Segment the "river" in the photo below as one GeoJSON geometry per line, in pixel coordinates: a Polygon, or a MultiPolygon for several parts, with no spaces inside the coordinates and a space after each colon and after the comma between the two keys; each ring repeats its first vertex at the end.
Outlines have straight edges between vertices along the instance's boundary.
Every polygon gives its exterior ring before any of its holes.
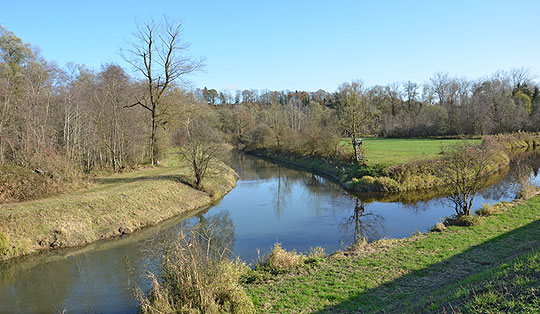
{"type": "MultiPolygon", "coordinates": [[[[403,238],[417,232],[425,232],[444,217],[453,214],[453,207],[442,197],[419,201],[410,197],[390,198],[384,195],[362,194],[354,196],[346,193],[337,185],[323,177],[273,164],[244,154],[233,154],[230,163],[240,176],[237,187],[211,208],[185,214],[154,227],[139,231],[132,235],[98,242],[82,248],[66,249],[16,259],[0,265],[0,313],[57,313],[65,310],[69,313],[130,313],[138,311],[133,288],[149,289],[147,273],[157,271],[155,252],[179,230],[198,224],[210,226],[228,243],[233,253],[248,262],[255,261],[259,254],[267,253],[275,242],[280,242],[284,248],[304,252],[315,246],[323,246],[328,253],[345,248],[356,238],[364,237],[371,241],[383,238],[403,238]]],[[[473,208],[478,208],[481,204],[512,200],[517,192],[519,182],[528,177],[534,184],[539,185],[540,152],[525,152],[513,158],[510,170],[476,197],[473,208]]]]}

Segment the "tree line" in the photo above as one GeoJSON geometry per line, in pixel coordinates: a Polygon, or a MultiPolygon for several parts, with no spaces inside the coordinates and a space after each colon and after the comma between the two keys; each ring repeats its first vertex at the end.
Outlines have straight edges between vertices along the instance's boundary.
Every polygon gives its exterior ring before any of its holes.
{"type": "Polygon", "coordinates": [[[508,71],[499,71],[490,76],[475,80],[453,77],[446,73],[436,73],[424,85],[409,81],[368,87],[360,81],[345,82],[334,92],[319,90],[314,92],[253,90],[236,91],[234,95],[227,91],[218,92],[213,89],[196,89],[194,93],[197,100],[211,105],[220,113],[222,130],[234,141],[255,148],[265,147],[294,152],[304,155],[315,154],[330,158],[339,153],[338,141],[344,136],[353,137],[369,135],[388,137],[417,137],[440,136],[481,135],[522,131],[536,132],[540,130],[540,97],[539,86],[534,82],[532,73],[527,68],[518,68],[508,71]]]}
{"type": "Polygon", "coordinates": [[[115,64],[104,64],[98,71],[82,65],[70,63],[63,67],[47,60],[40,55],[39,49],[24,42],[12,32],[0,26],[0,164],[7,164],[34,169],[42,168],[49,172],[70,167],[87,173],[97,170],[118,171],[144,163],[155,164],[159,154],[171,145],[172,133],[183,124],[183,119],[192,119],[201,112],[191,94],[175,82],[182,76],[200,68],[203,61],[183,57],[183,50],[188,49],[180,40],[182,22],[140,23],[132,45],[122,51],[126,60],[142,77],[133,77],[123,68],[115,64]]]}
{"type": "Polygon", "coordinates": [[[172,145],[200,142],[195,136],[211,139],[212,145],[220,138],[243,147],[273,149],[278,151],[332,158],[350,158],[350,152],[343,150],[342,138],[370,135],[389,137],[409,137],[475,135],[512,132],[520,130],[538,132],[540,127],[540,103],[539,86],[534,82],[532,73],[526,68],[498,72],[488,77],[474,80],[453,77],[446,73],[437,73],[422,85],[411,81],[385,85],[367,86],[360,81],[344,82],[333,92],[248,90],[232,92],[207,89],[186,90],[182,84],[183,76],[200,69],[205,60],[184,57],[188,46],[181,41],[181,23],[165,21],[161,23],[143,23],[139,25],[132,45],[123,50],[124,58],[138,74],[135,78],[117,64],[105,64],[98,71],[82,65],[71,64],[61,67],[41,56],[38,49],[29,45],[5,28],[0,28],[0,162],[29,167],[41,167],[53,161],[72,164],[86,173],[100,168],[115,171],[146,162],[155,164],[160,154],[172,145]],[[196,131],[197,127],[204,128],[205,132],[196,131]]]}

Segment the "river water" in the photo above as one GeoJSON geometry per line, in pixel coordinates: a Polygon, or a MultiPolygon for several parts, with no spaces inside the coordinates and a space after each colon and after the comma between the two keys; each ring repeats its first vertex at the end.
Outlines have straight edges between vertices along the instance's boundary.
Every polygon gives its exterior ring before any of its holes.
{"type": "MultiPolygon", "coordinates": [[[[259,254],[267,253],[275,242],[280,242],[284,248],[304,252],[315,246],[323,246],[328,253],[345,248],[356,238],[364,237],[371,241],[382,238],[400,238],[409,236],[417,231],[425,232],[444,217],[453,214],[453,207],[442,197],[405,195],[388,197],[371,194],[349,195],[337,185],[322,177],[276,165],[244,154],[234,154],[230,163],[240,176],[237,186],[216,205],[201,211],[187,213],[156,226],[128,236],[100,242],[81,248],[60,250],[14,260],[0,265],[0,313],[57,313],[65,310],[69,313],[129,313],[138,311],[133,288],[149,289],[148,272],[157,272],[155,253],[163,242],[169,241],[178,230],[202,224],[212,227],[230,246],[235,255],[248,262],[256,260],[259,254]]],[[[512,159],[510,170],[476,197],[474,207],[478,208],[481,204],[513,200],[523,178],[529,178],[534,184],[539,185],[540,152],[525,152],[512,159]]]]}

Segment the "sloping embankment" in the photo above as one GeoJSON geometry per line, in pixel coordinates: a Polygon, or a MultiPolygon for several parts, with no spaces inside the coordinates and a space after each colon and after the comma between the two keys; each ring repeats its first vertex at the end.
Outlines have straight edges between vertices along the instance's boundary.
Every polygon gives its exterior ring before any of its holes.
{"type": "Polygon", "coordinates": [[[188,177],[188,171],[186,167],[170,166],[147,169],[131,173],[116,175],[98,179],[96,185],[91,189],[61,196],[25,202],[0,205],[0,260],[7,259],[53,248],[81,246],[95,241],[133,232],[144,227],[151,226],[182,213],[210,205],[234,188],[238,177],[234,170],[222,164],[218,174],[208,177],[204,185],[204,192],[184,183],[188,177]]]}
{"type": "MultiPolygon", "coordinates": [[[[357,192],[378,192],[391,193],[436,191],[445,187],[438,172],[443,166],[441,159],[427,160],[399,165],[395,165],[379,169],[375,167],[354,165],[353,163],[342,163],[335,161],[322,159],[315,156],[300,156],[278,153],[263,149],[258,149],[245,152],[274,162],[297,168],[328,177],[338,183],[347,190],[357,192]]],[[[501,135],[495,138],[503,145],[491,156],[490,172],[493,180],[499,178],[505,171],[510,162],[510,157],[515,150],[534,149],[540,148],[540,137],[524,133],[515,135],[501,135]]]]}

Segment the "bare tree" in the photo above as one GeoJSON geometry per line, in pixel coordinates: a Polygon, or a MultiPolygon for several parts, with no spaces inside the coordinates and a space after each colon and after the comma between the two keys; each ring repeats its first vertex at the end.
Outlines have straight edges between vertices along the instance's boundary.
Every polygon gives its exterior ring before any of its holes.
{"type": "Polygon", "coordinates": [[[449,77],[448,73],[437,72],[433,77],[429,79],[429,84],[427,85],[429,89],[433,94],[437,96],[439,105],[443,105],[445,102],[447,98],[447,84],[448,86],[450,80],[449,77]]]}
{"type": "Polygon", "coordinates": [[[350,83],[344,83],[338,87],[338,103],[337,112],[340,118],[344,131],[352,137],[355,160],[359,162],[360,156],[356,143],[355,138],[359,137],[362,131],[369,131],[374,121],[378,114],[378,110],[372,106],[366,99],[364,94],[362,82],[355,81],[350,83]]]}
{"type": "Polygon", "coordinates": [[[215,130],[203,120],[199,118],[188,125],[189,131],[187,137],[184,143],[182,143],[180,150],[180,155],[187,161],[195,180],[195,187],[200,188],[203,181],[215,168],[216,164],[223,152],[223,147],[221,139],[215,130]]]}
{"type": "Polygon", "coordinates": [[[391,114],[393,117],[396,116],[400,108],[402,103],[401,96],[402,94],[400,90],[400,85],[397,83],[392,83],[384,87],[384,94],[387,101],[390,104],[391,114]]]}
{"type": "Polygon", "coordinates": [[[407,109],[409,113],[410,113],[412,109],[412,105],[416,102],[416,100],[418,93],[417,91],[419,86],[415,83],[410,81],[406,81],[408,82],[403,83],[403,86],[405,93],[407,105],[407,109]]]}
{"type": "Polygon", "coordinates": [[[534,76],[531,72],[530,68],[520,67],[522,68],[515,68],[510,71],[509,76],[512,86],[513,89],[518,89],[522,86],[530,83],[533,78],[534,80],[534,76]]]}
{"type": "Polygon", "coordinates": [[[463,140],[447,153],[444,158],[444,165],[441,170],[441,178],[448,188],[450,193],[448,197],[455,206],[457,216],[470,215],[473,201],[476,195],[486,184],[493,170],[494,162],[494,145],[485,142],[480,146],[471,144],[469,141],[463,140]]]}
{"type": "Polygon", "coordinates": [[[147,23],[138,23],[135,39],[130,48],[122,50],[124,58],[135,70],[143,75],[146,87],[146,93],[133,104],[125,107],[141,106],[150,112],[151,131],[149,147],[152,165],[156,164],[157,151],[156,146],[156,130],[161,116],[167,109],[167,105],[162,99],[175,82],[187,74],[200,70],[203,65],[204,59],[196,59],[185,55],[189,45],[182,42],[181,38],[183,22],[170,21],[165,17],[163,22],[158,24],[153,20],[147,23]]]}

